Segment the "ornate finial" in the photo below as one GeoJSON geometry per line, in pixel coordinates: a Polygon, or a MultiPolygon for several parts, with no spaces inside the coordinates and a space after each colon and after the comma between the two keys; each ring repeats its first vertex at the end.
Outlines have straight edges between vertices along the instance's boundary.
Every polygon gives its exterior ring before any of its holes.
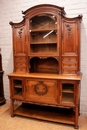
{"type": "Polygon", "coordinates": [[[83,15],[81,14],[77,16],[80,17],[78,18],[82,19],[83,15]]]}
{"type": "Polygon", "coordinates": [[[11,25],[13,25],[13,22],[11,21],[8,23],[11,25]]]}

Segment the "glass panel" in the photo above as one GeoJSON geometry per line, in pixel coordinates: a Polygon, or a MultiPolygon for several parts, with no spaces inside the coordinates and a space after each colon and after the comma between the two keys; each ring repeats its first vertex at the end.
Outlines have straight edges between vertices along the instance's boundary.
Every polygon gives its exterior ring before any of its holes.
{"type": "Polygon", "coordinates": [[[49,54],[53,52],[54,53],[58,52],[57,51],[57,44],[56,43],[54,44],[33,44],[29,47],[31,47],[31,53],[43,53],[41,54],[45,53],[49,53],[49,54]]]}
{"type": "Polygon", "coordinates": [[[47,14],[42,15],[41,17],[41,15],[33,17],[30,21],[30,28],[29,33],[30,31],[30,52],[33,53],[39,53],[43,52],[43,53],[47,52],[48,53],[53,53],[51,52],[56,53],[57,51],[57,18],[55,16],[47,14]]]}
{"type": "Polygon", "coordinates": [[[62,85],[62,101],[65,102],[74,102],[74,84],[69,84],[65,83],[63,84],[62,85]]]}
{"type": "Polygon", "coordinates": [[[56,29],[57,25],[57,19],[54,15],[48,14],[44,14],[42,15],[38,15],[34,17],[30,20],[30,30],[42,30],[53,29],[51,28],[56,29]]]}
{"type": "Polygon", "coordinates": [[[13,81],[14,85],[14,95],[17,95],[22,96],[22,81],[20,80],[15,80],[13,81]]]}
{"type": "Polygon", "coordinates": [[[62,93],[62,101],[65,102],[74,102],[74,97],[73,99],[74,95],[75,94],[67,93],[62,93]]]}
{"type": "Polygon", "coordinates": [[[41,44],[45,43],[43,44],[48,43],[56,43],[57,41],[56,31],[52,30],[53,31],[45,31],[41,32],[43,31],[39,32],[41,31],[35,32],[31,32],[30,36],[31,44],[41,44]]]}

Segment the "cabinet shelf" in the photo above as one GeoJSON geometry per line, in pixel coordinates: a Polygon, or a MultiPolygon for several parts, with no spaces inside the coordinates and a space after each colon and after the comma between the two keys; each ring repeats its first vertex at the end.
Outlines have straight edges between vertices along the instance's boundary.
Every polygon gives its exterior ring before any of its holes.
{"type": "Polygon", "coordinates": [[[13,87],[18,88],[22,88],[22,85],[16,85],[13,87]]]}
{"type": "Polygon", "coordinates": [[[74,91],[70,89],[66,89],[68,90],[62,90],[63,93],[74,93],[74,91]]]}
{"type": "Polygon", "coordinates": [[[31,32],[45,32],[48,31],[46,32],[51,31],[54,30],[52,31],[57,31],[57,28],[49,28],[51,29],[47,28],[49,29],[45,28],[47,29],[33,29],[28,31],[31,32]]]}
{"type": "Polygon", "coordinates": [[[32,42],[29,44],[57,44],[57,41],[48,42],[44,42],[40,41],[42,42],[32,42]]]}
{"type": "Polygon", "coordinates": [[[27,104],[25,104],[20,106],[14,111],[14,115],[17,115],[24,116],[37,119],[50,121],[64,123],[70,124],[74,125],[74,121],[75,117],[74,119],[75,114],[73,110],[73,107],[72,109],[60,108],[49,107],[43,106],[33,105],[27,104]]]}
{"type": "Polygon", "coordinates": [[[31,57],[35,56],[33,57],[38,57],[38,56],[43,58],[44,57],[58,57],[60,56],[56,53],[53,53],[49,52],[51,53],[43,52],[43,55],[41,52],[35,53],[36,52],[32,53],[32,52],[27,56],[31,57]]]}

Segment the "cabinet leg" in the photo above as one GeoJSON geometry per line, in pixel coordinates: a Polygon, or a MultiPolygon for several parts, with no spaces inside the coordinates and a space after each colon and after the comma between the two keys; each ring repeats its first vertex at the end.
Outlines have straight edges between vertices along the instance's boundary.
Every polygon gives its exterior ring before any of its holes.
{"type": "Polygon", "coordinates": [[[79,129],[78,122],[79,110],[78,106],[76,106],[75,111],[75,129],[79,129]]]}
{"type": "Polygon", "coordinates": [[[78,130],[79,128],[79,126],[75,126],[74,128],[78,130]]]}
{"type": "Polygon", "coordinates": [[[15,100],[11,99],[11,105],[10,103],[11,113],[11,117],[14,117],[13,110],[14,112],[14,101],[15,100]]]}
{"type": "Polygon", "coordinates": [[[16,115],[12,114],[11,117],[14,117],[16,115]]]}

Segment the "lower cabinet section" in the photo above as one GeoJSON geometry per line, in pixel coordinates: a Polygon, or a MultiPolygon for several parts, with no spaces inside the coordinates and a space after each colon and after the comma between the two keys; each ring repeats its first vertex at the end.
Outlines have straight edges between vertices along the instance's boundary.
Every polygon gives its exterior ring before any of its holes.
{"type": "Polygon", "coordinates": [[[9,76],[10,84],[11,105],[11,116],[18,115],[34,118],[44,120],[56,122],[59,122],[74,125],[76,129],[77,128],[78,128],[79,107],[79,103],[80,99],[79,98],[80,85],[80,80],[78,80],[68,79],[70,80],[58,78],[51,79],[50,77],[48,78],[40,78],[24,76],[9,76]]]}

